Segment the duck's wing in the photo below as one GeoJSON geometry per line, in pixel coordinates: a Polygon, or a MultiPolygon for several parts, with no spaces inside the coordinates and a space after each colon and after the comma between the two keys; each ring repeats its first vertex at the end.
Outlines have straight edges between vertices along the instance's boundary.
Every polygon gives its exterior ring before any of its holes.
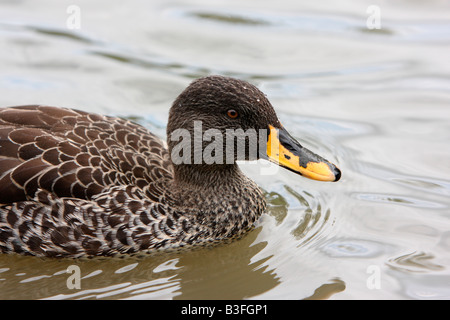
{"type": "Polygon", "coordinates": [[[36,190],[45,190],[59,197],[69,197],[83,199],[89,199],[116,185],[132,185],[143,189],[151,183],[163,177],[171,178],[173,171],[168,152],[161,140],[143,127],[128,120],[98,115],[76,110],[37,105],[5,108],[0,109],[0,204],[9,204],[34,198],[36,190]]]}

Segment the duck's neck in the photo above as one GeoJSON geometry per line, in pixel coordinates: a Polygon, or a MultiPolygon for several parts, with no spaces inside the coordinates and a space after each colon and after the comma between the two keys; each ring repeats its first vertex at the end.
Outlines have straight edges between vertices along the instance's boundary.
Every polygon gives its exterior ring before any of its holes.
{"type": "Polygon", "coordinates": [[[236,164],[217,167],[200,165],[174,165],[174,179],[166,187],[166,200],[170,199],[172,210],[185,217],[179,220],[182,224],[180,237],[187,237],[186,242],[190,242],[193,236],[197,242],[209,243],[213,241],[240,237],[253,227],[256,221],[266,209],[264,194],[255,183],[244,175],[236,164]]]}
{"type": "Polygon", "coordinates": [[[176,188],[181,189],[201,190],[205,191],[210,190],[211,192],[218,191],[221,189],[229,189],[240,183],[243,178],[246,178],[237,165],[238,164],[217,165],[195,164],[183,164],[174,166],[174,181],[176,188]]]}
{"type": "Polygon", "coordinates": [[[236,164],[222,165],[215,167],[210,165],[206,166],[200,165],[179,165],[174,168],[174,178],[171,193],[178,211],[183,213],[194,224],[198,225],[200,229],[204,230],[204,234],[214,236],[214,238],[227,238],[239,236],[252,227],[258,218],[266,209],[266,203],[263,193],[255,183],[244,175],[236,164]]]}
{"type": "Polygon", "coordinates": [[[249,212],[255,211],[263,211],[265,208],[265,200],[262,192],[254,182],[243,174],[237,164],[219,165],[183,165],[174,165],[174,177],[172,194],[178,201],[178,206],[186,209],[193,208],[199,209],[203,212],[209,212],[213,214],[226,212],[233,215],[245,215],[249,212]]]}

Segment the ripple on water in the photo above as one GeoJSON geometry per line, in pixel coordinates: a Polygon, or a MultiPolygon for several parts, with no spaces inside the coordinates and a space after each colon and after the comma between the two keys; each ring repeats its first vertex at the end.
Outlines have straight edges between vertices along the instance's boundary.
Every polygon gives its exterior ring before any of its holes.
{"type": "Polygon", "coordinates": [[[344,239],[331,239],[321,246],[320,250],[327,255],[334,258],[370,258],[378,256],[384,254],[388,245],[383,243],[369,240],[356,239],[350,238],[344,239]]]}
{"type": "Polygon", "coordinates": [[[384,194],[368,193],[357,193],[353,195],[358,199],[368,201],[372,201],[382,203],[386,203],[395,204],[414,207],[420,208],[437,209],[447,208],[447,206],[443,204],[437,202],[433,202],[407,196],[397,195],[384,194]]]}
{"type": "Polygon", "coordinates": [[[343,291],[347,288],[345,282],[340,279],[336,278],[338,279],[332,279],[329,283],[325,283],[315,290],[314,294],[310,296],[305,298],[304,300],[322,300],[327,299],[332,296],[332,295],[343,291]]]}
{"type": "Polygon", "coordinates": [[[129,265],[127,265],[116,270],[115,273],[124,273],[132,270],[137,267],[138,263],[133,263],[129,265]]]}
{"type": "Polygon", "coordinates": [[[399,256],[388,260],[387,263],[388,266],[396,270],[409,273],[421,273],[433,271],[439,271],[444,270],[444,267],[431,261],[435,258],[433,254],[428,253],[420,251],[418,252],[415,251],[410,253],[399,256]]]}
{"type": "Polygon", "coordinates": [[[387,272],[394,276],[398,281],[401,287],[400,292],[409,299],[431,300],[450,300],[450,276],[447,274],[428,274],[420,273],[400,272],[396,270],[392,270],[387,272]]]}
{"type": "Polygon", "coordinates": [[[345,14],[337,15],[333,14],[308,12],[296,13],[282,11],[246,10],[242,8],[222,8],[218,9],[206,6],[198,7],[175,7],[165,10],[165,15],[176,19],[189,21],[203,25],[205,21],[214,24],[225,24],[229,27],[261,28],[266,31],[293,31],[314,34],[326,33],[340,36],[364,38],[369,32],[372,39],[380,40],[425,42],[444,41],[450,39],[449,25],[448,21],[414,21],[413,25],[407,21],[395,21],[383,19],[383,28],[370,30],[361,24],[362,19],[367,19],[365,16],[345,14]]]}
{"type": "MultiPolygon", "coordinates": [[[[154,266],[151,262],[151,259],[138,259],[139,262],[127,263],[127,260],[121,261],[116,261],[120,267],[116,269],[102,270],[96,270],[81,278],[81,289],[74,292],[63,293],[45,297],[44,299],[52,300],[77,299],[125,299],[129,298],[150,299],[169,299],[177,295],[180,288],[179,280],[176,273],[170,272],[178,269],[175,265],[179,259],[170,259],[155,266],[153,270],[150,268],[154,266]],[[135,278],[123,275],[130,272],[134,272],[138,274],[145,272],[144,276],[135,278]],[[84,288],[86,283],[84,280],[91,277],[91,283],[96,283],[95,287],[84,288]],[[112,285],[110,281],[105,282],[104,278],[115,279],[116,284],[112,285]],[[123,277],[131,281],[120,281],[123,277]]],[[[80,268],[83,272],[87,267],[81,264],[80,268]]],[[[44,277],[41,276],[31,280],[39,280],[44,277]]],[[[105,268],[110,267],[106,263],[105,268]]]]}
{"type": "Polygon", "coordinates": [[[406,294],[412,298],[417,299],[435,299],[450,300],[450,285],[449,276],[427,276],[425,277],[420,277],[409,282],[406,286],[405,290],[406,294]]]}
{"type": "MultiPolygon", "coordinates": [[[[323,229],[325,225],[330,221],[331,211],[327,206],[323,195],[310,193],[304,190],[299,190],[284,184],[280,184],[269,192],[267,197],[269,208],[269,214],[274,217],[278,228],[285,230],[277,233],[288,235],[295,238],[294,243],[298,246],[303,246],[316,237],[323,229]]],[[[280,239],[274,239],[275,242],[280,239]]]]}
{"type": "Polygon", "coordinates": [[[355,170],[365,175],[379,179],[380,178],[389,182],[398,184],[405,187],[425,193],[448,196],[450,195],[450,181],[446,180],[429,177],[423,177],[410,175],[391,169],[393,168],[384,167],[380,165],[361,161],[355,164],[355,170]]]}

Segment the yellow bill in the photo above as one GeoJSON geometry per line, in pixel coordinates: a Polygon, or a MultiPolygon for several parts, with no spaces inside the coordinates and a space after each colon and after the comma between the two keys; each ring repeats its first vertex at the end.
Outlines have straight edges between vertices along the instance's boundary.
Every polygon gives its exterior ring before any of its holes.
{"type": "Polygon", "coordinates": [[[270,128],[267,144],[267,154],[268,160],[308,178],[321,181],[338,181],[341,176],[341,171],[333,164],[300,145],[284,128],[279,129],[269,125],[269,130],[270,128]]]}

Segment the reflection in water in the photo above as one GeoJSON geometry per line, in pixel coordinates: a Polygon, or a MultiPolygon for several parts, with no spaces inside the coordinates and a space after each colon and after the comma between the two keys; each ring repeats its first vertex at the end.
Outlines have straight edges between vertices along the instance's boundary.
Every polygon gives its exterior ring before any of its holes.
{"type": "MultiPolygon", "coordinates": [[[[147,299],[248,299],[268,292],[279,285],[280,279],[271,265],[275,255],[281,254],[268,249],[264,254],[267,244],[264,238],[257,240],[263,227],[259,226],[239,241],[211,248],[203,248],[181,253],[173,253],[144,257],[102,258],[76,260],[66,259],[59,260],[11,255],[0,255],[0,277],[3,281],[3,289],[0,293],[0,299],[6,299],[10,296],[20,299],[147,299]],[[65,271],[72,265],[79,266],[81,273],[81,290],[68,289],[67,283],[70,274],[65,271]]],[[[315,196],[306,192],[300,193],[289,187],[283,186],[284,194],[273,191],[268,192],[269,210],[270,216],[274,218],[279,232],[284,229],[290,230],[289,234],[297,239],[297,247],[306,245],[323,227],[328,222],[330,210],[326,210],[325,215],[321,211],[321,204],[315,196]],[[290,205],[295,209],[297,222],[291,224],[292,218],[287,218],[287,212],[290,205]]],[[[337,278],[319,286],[310,299],[323,299],[345,289],[345,283],[337,278]]],[[[286,251],[275,260],[290,259],[296,255],[295,251],[286,251]]]]}
{"type": "Polygon", "coordinates": [[[444,270],[443,266],[433,263],[432,261],[435,257],[431,254],[423,252],[415,252],[407,254],[398,257],[389,259],[387,265],[392,268],[400,271],[407,272],[420,273],[432,271],[437,271],[444,270]]]}
{"type": "Polygon", "coordinates": [[[386,194],[377,194],[359,193],[354,196],[358,199],[369,201],[374,201],[382,203],[385,202],[394,202],[392,203],[408,206],[427,208],[446,208],[446,205],[438,202],[433,202],[419,199],[416,197],[411,197],[398,195],[386,194]]]}
{"type": "Polygon", "coordinates": [[[288,204],[284,198],[283,196],[276,192],[273,191],[271,192],[266,193],[266,197],[267,201],[270,206],[270,212],[271,214],[275,219],[278,226],[286,217],[288,213],[288,204]]]}
{"type": "Polygon", "coordinates": [[[174,98],[192,78],[214,73],[238,77],[255,83],[269,96],[282,122],[302,143],[340,165],[344,174],[339,184],[327,185],[307,181],[282,170],[271,176],[261,176],[258,169],[250,176],[267,191],[269,211],[261,220],[257,229],[239,241],[211,249],[141,258],[74,260],[57,260],[0,255],[0,299],[129,299],[267,298],[271,299],[382,298],[449,299],[450,202],[449,151],[449,67],[447,55],[450,34],[443,1],[387,2],[382,3],[382,29],[374,30],[365,29],[366,7],[353,0],[343,5],[328,0],[319,4],[285,0],[276,3],[247,1],[216,3],[201,1],[191,4],[180,2],[176,4],[162,0],[127,3],[127,7],[103,1],[82,4],[82,30],[69,30],[66,26],[66,7],[42,0],[37,7],[33,2],[6,1],[0,5],[1,73],[0,77],[2,105],[41,103],[79,108],[84,110],[126,116],[142,123],[164,138],[168,109],[174,98]],[[81,290],[67,288],[67,267],[73,264],[81,267],[81,290]],[[366,285],[368,266],[378,266],[381,272],[381,290],[370,290],[366,285]]]}
{"type": "Polygon", "coordinates": [[[389,167],[383,166],[376,164],[361,161],[355,164],[355,169],[365,175],[395,183],[407,188],[420,191],[420,192],[446,196],[450,195],[450,181],[446,180],[429,177],[422,177],[409,175],[389,167]]]}
{"type": "Polygon", "coordinates": [[[323,253],[330,257],[337,258],[335,257],[344,258],[369,258],[376,257],[380,255],[387,250],[386,245],[380,242],[376,242],[367,240],[353,239],[332,239],[323,245],[321,249],[323,253]]]}
{"type": "Polygon", "coordinates": [[[290,187],[285,185],[286,190],[296,198],[304,207],[304,212],[299,217],[299,221],[296,227],[292,231],[293,236],[298,240],[302,239],[301,244],[304,245],[306,244],[317,235],[322,228],[328,221],[330,217],[330,209],[328,209],[324,212],[322,212],[322,206],[320,202],[316,197],[305,191],[301,194],[297,192],[290,187]]]}
{"type": "Polygon", "coordinates": [[[400,291],[403,296],[408,299],[435,300],[450,300],[450,284],[448,275],[439,275],[435,274],[431,275],[425,274],[412,275],[400,272],[390,272],[389,274],[395,277],[400,282],[400,291]]]}
{"type": "Polygon", "coordinates": [[[342,280],[338,279],[334,279],[329,283],[324,284],[315,290],[314,294],[310,296],[305,298],[305,300],[322,300],[327,299],[333,295],[333,294],[344,291],[346,287],[345,283],[342,280]]]}
{"type": "Polygon", "coordinates": [[[264,260],[252,261],[252,257],[264,247],[265,243],[252,244],[259,231],[255,230],[243,239],[234,243],[213,248],[200,249],[180,254],[172,254],[138,258],[129,257],[104,259],[76,260],[65,259],[59,260],[5,255],[0,257],[0,265],[12,265],[9,261],[14,260],[14,268],[0,268],[0,277],[4,285],[0,293],[0,299],[14,298],[19,299],[121,299],[129,298],[144,299],[242,299],[251,297],[272,289],[279,283],[275,274],[264,265],[264,260]],[[81,271],[81,290],[67,288],[67,279],[71,275],[65,271],[69,265],[77,265],[81,271]],[[46,271],[42,274],[44,266],[46,271]]]}
{"type": "Polygon", "coordinates": [[[243,299],[252,297],[267,291],[273,288],[278,284],[278,280],[273,271],[264,266],[265,260],[269,258],[253,261],[253,256],[265,247],[265,243],[252,244],[258,232],[256,231],[238,242],[228,245],[215,248],[212,250],[203,250],[184,255],[180,260],[180,264],[185,265],[185,267],[180,274],[181,290],[180,295],[175,299],[243,299]],[[212,274],[210,270],[216,270],[212,274]]]}
{"type": "Polygon", "coordinates": [[[230,27],[264,27],[268,29],[286,29],[290,31],[306,32],[315,34],[325,32],[333,34],[345,34],[346,37],[353,36],[360,36],[365,33],[370,34],[370,36],[378,36],[382,39],[409,41],[416,41],[419,39],[422,41],[442,41],[450,39],[449,24],[447,20],[436,21],[432,23],[418,23],[416,22],[412,25],[406,21],[399,22],[391,21],[385,18],[383,20],[383,28],[375,29],[369,29],[362,25],[360,17],[351,15],[337,15],[324,12],[318,14],[308,13],[285,13],[267,12],[261,11],[257,13],[240,8],[234,10],[221,8],[221,11],[216,11],[212,8],[200,8],[192,9],[186,7],[182,8],[176,8],[166,11],[167,14],[180,19],[186,18],[191,19],[195,23],[204,20],[214,23],[225,23],[230,25],[230,27]]]}

